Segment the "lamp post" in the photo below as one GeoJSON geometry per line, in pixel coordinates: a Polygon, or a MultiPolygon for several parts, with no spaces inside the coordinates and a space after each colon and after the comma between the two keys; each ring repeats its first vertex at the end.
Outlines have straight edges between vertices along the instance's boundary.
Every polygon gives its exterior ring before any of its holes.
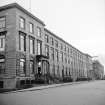
{"type": "Polygon", "coordinates": [[[29,10],[31,13],[31,0],[29,0],[29,10]]]}

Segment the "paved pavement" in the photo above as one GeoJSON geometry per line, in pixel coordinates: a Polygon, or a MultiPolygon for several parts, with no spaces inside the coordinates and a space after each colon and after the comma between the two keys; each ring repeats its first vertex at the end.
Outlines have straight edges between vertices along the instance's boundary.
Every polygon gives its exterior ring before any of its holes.
{"type": "MultiPolygon", "coordinates": [[[[37,85],[34,87],[20,90],[12,91],[12,93],[16,92],[20,92],[31,91],[41,90],[45,89],[58,87],[63,86],[76,84],[85,83],[89,81],[82,81],[80,82],[74,82],[66,83],[56,84],[44,85],[40,85],[42,86],[37,85]]],[[[11,92],[7,92],[5,93],[9,93],[11,92]]]]}
{"type": "MultiPolygon", "coordinates": [[[[89,82],[87,81],[81,81],[79,82],[72,82],[66,83],[56,84],[42,85],[36,85],[35,87],[24,89],[18,90],[7,92],[4,93],[6,94],[19,92],[32,91],[41,90],[51,88],[59,87],[64,86],[77,84],[84,83],[89,82]]],[[[91,82],[91,81],[90,80],[90,82],[91,82]]]]}
{"type": "MultiPolygon", "coordinates": [[[[87,82],[79,83],[79,82],[75,84],[75,82],[73,85],[69,84],[67,84],[64,86],[57,86],[53,88],[51,87],[52,88],[47,87],[46,90],[44,86],[41,87],[39,88],[41,89],[35,89],[40,87],[31,88],[27,90],[17,92],[5,93],[6,94],[2,93],[0,95],[0,105],[105,105],[105,80],[101,81],[99,81],[87,82]],[[38,91],[35,91],[36,90],[38,91]]],[[[56,85],[60,85],[62,84],[58,84],[56,85]]],[[[53,84],[52,86],[54,86],[53,84]]]]}

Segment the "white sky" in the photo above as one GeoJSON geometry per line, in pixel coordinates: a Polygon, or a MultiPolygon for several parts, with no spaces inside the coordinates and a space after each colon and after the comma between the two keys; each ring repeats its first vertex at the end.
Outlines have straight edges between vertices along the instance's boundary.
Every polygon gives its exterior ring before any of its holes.
{"type": "Polygon", "coordinates": [[[89,54],[92,56],[98,56],[98,57],[94,59],[99,59],[99,60],[105,67],[105,48],[104,44],[105,36],[105,0],[0,0],[0,6],[3,5],[14,2],[16,2],[18,3],[26,9],[29,10],[30,4],[29,6],[30,2],[28,1],[31,1],[31,10],[32,14],[33,14],[40,19],[45,23],[47,28],[57,35],[65,40],[81,51],[89,54]]]}

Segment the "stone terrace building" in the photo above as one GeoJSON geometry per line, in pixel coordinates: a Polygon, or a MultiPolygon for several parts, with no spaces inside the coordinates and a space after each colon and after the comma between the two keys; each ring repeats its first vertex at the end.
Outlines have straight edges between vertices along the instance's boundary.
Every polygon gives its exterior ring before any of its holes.
{"type": "Polygon", "coordinates": [[[74,81],[78,78],[82,78],[86,77],[87,79],[87,72],[88,68],[87,65],[91,67],[91,63],[88,63],[88,59],[86,54],[80,51],[47,29],[45,28],[45,24],[39,19],[26,10],[16,3],[15,3],[0,7],[0,88],[9,88],[7,89],[15,88],[19,86],[21,86],[21,84],[31,84],[35,82],[33,81],[40,77],[36,74],[40,74],[42,79],[47,80],[47,78],[49,74],[50,80],[54,82],[55,81],[50,78],[54,78],[61,80],[64,78],[69,77],[74,81]]]}

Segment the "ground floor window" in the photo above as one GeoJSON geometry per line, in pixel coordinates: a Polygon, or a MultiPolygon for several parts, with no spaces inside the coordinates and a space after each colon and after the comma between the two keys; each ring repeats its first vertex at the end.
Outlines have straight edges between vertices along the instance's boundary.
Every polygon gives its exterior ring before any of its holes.
{"type": "Polygon", "coordinates": [[[62,72],[62,77],[64,77],[64,67],[63,65],[62,72]]]}
{"type": "Polygon", "coordinates": [[[55,65],[53,65],[53,74],[55,77],[55,65]]]}
{"type": "Polygon", "coordinates": [[[3,81],[0,81],[0,88],[3,88],[3,81]]]}
{"type": "Polygon", "coordinates": [[[64,77],[64,70],[62,68],[62,77],[64,77]]]}
{"type": "Polygon", "coordinates": [[[57,67],[57,75],[59,76],[60,75],[59,68],[59,64],[57,67]]]}
{"type": "Polygon", "coordinates": [[[25,59],[20,59],[20,74],[25,74],[26,70],[25,69],[25,59]]]}
{"type": "Polygon", "coordinates": [[[0,34],[0,51],[4,51],[5,47],[5,34],[1,33],[0,34]]]}
{"type": "Polygon", "coordinates": [[[66,74],[65,72],[66,76],[68,76],[68,71],[67,70],[68,70],[66,66],[66,74]]]}
{"type": "Polygon", "coordinates": [[[34,61],[32,60],[30,60],[30,74],[33,74],[34,72],[34,61]]]}
{"type": "Polygon", "coordinates": [[[5,69],[5,61],[4,63],[5,59],[0,59],[0,74],[3,73],[4,73],[5,69]]]}
{"type": "Polygon", "coordinates": [[[69,76],[71,76],[70,69],[69,67],[69,76]]]}

